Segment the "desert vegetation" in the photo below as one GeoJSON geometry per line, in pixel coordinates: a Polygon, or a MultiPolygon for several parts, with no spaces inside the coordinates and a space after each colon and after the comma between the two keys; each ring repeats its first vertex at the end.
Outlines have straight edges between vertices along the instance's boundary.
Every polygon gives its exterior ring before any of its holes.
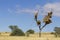
{"type": "Polygon", "coordinates": [[[39,29],[39,33],[37,33],[32,29],[30,29],[25,32],[16,25],[10,25],[9,27],[11,30],[11,32],[3,32],[5,33],[1,32],[0,35],[0,40],[60,40],[60,27],[56,27],[54,28],[54,32],[49,32],[51,33],[47,32],[48,33],[44,32],[46,33],[41,32],[45,26],[51,23],[52,23],[51,17],[52,19],[52,13],[53,15],[52,10],[51,12],[47,12],[49,13],[43,18],[43,21],[44,25],[42,27],[41,24],[42,24],[40,20],[38,20],[38,12],[36,12],[34,16],[34,20],[35,20],[37,25],[39,29]],[[39,35],[38,36],[38,34],[39,34],[39,35]]]}
{"type": "Polygon", "coordinates": [[[30,29],[26,31],[30,34],[34,34],[35,31],[31,29],[30,29]]]}
{"type": "Polygon", "coordinates": [[[45,23],[42,27],[41,25],[41,21],[37,19],[38,17],[38,15],[39,9],[38,12],[35,12],[35,20],[37,24],[39,27],[40,32],[39,33],[39,37],[41,37],[41,32],[44,27],[48,24],[52,23],[52,19],[51,21],[52,16],[52,12],[48,12],[48,16],[47,14],[43,19],[44,24],[45,23]]]}
{"type": "Polygon", "coordinates": [[[20,29],[19,30],[18,26],[11,26],[13,25],[9,26],[9,27],[12,31],[10,35],[11,36],[25,36],[24,32],[20,29]]]}
{"type": "Polygon", "coordinates": [[[56,27],[54,28],[55,34],[54,32],[55,36],[56,37],[60,37],[60,27],[56,27]]]}
{"type": "Polygon", "coordinates": [[[10,25],[9,27],[11,30],[11,32],[4,32],[6,33],[1,32],[0,35],[0,40],[60,40],[60,28],[59,27],[55,27],[54,30],[54,32],[49,32],[51,33],[47,32],[48,33],[44,32],[46,33],[41,32],[45,26],[53,22],[52,21],[51,19],[52,17],[52,12],[48,12],[48,13],[43,19],[43,21],[44,25],[42,27],[41,24],[42,24],[40,20],[36,19],[38,18],[38,12],[36,12],[34,16],[34,20],[36,21],[37,26],[38,26],[40,31],[38,32],[40,33],[36,33],[33,29],[30,29],[25,32],[16,25],[10,25]],[[39,34],[39,35],[38,36],[38,34],[39,34]]]}
{"type": "Polygon", "coordinates": [[[5,32],[3,35],[3,31],[0,36],[0,40],[60,40],[60,38],[58,36],[56,39],[55,35],[53,35],[48,32],[47,33],[45,32],[46,33],[41,33],[41,37],[38,36],[38,33],[30,34],[29,37],[25,36],[10,36],[10,32],[9,34],[8,32],[9,36],[8,34],[7,36],[5,32]]]}

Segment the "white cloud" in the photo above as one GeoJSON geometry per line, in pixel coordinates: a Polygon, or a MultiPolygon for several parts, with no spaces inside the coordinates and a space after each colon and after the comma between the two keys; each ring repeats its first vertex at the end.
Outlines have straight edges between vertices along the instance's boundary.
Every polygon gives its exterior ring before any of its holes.
{"type": "Polygon", "coordinates": [[[33,8],[22,8],[18,5],[17,4],[14,8],[8,9],[8,12],[13,13],[34,13],[38,10],[37,9],[41,10],[39,9],[41,8],[40,5],[37,5],[33,8]]]}
{"type": "Polygon", "coordinates": [[[48,3],[43,6],[37,5],[36,4],[35,8],[30,9],[32,8],[20,8],[18,4],[15,9],[10,10],[9,8],[8,10],[9,12],[18,13],[33,13],[37,10],[35,9],[39,9],[39,11],[40,15],[44,15],[48,13],[50,11],[51,11],[52,8],[53,14],[55,16],[60,16],[60,3],[48,3]]]}
{"type": "Polygon", "coordinates": [[[53,15],[56,16],[60,16],[60,3],[49,3],[45,5],[44,6],[43,8],[45,12],[53,11],[53,15]]]}
{"type": "Polygon", "coordinates": [[[15,12],[17,13],[34,13],[36,11],[33,9],[20,9],[15,12]]]}
{"type": "Polygon", "coordinates": [[[24,9],[16,8],[18,9],[13,10],[15,9],[8,9],[8,12],[13,13],[34,13],[36,11],[33,9],[26,8],[24,9]]]}

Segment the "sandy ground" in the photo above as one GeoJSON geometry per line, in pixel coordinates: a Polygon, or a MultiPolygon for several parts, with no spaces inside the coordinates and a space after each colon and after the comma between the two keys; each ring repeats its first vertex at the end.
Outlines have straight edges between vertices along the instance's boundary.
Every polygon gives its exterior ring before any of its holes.
{"type": "Polygon", "coordinates": [[[40,36],[36,33],[37,34],[30,34],[30,36],[29,37],[25,36],[9,36],[10,33],[2,33],[0,36],[0,40],[60,40],[60,38],[57,37],[57,38],[53,35],[49,33],[42,33],[42,37],[38,37],[40,36]]]}
{"type": "Polygon", "coordinates": [[[3,35],[1,38],[0,36],[0,40],[60,40],[60,38],[46,38],[40,37],[42,38],[36,37],[12,37],[8,36],[10,37],[6,36],[4,37],[3,35]]]}

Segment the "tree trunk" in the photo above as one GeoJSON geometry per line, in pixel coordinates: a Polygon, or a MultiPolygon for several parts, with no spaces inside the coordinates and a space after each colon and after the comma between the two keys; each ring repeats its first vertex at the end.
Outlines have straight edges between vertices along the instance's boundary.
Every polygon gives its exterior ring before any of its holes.
{"type": "Polygon", "coordinates": [[[40,29],[39,36],[40,38],[41,36],[41,31],[40,29]]]}
{"type": "Polygon", "coordinates": [[[39,37],[41,37],[41,26],[39,26],[39,37]]]}

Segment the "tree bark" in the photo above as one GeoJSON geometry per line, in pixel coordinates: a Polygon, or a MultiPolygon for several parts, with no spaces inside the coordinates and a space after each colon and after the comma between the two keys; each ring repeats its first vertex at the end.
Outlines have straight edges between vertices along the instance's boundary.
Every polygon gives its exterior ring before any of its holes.
{"type": "Polygon", "coordinates": [[[41,37],[41,26],[39,26],[39,37],[41,37]]]}
{"type": "Polygon", "coordinates": [[[42,26],[41,30],[47,25],[48,24],[43,25],[43,28],[42,26]]]}

